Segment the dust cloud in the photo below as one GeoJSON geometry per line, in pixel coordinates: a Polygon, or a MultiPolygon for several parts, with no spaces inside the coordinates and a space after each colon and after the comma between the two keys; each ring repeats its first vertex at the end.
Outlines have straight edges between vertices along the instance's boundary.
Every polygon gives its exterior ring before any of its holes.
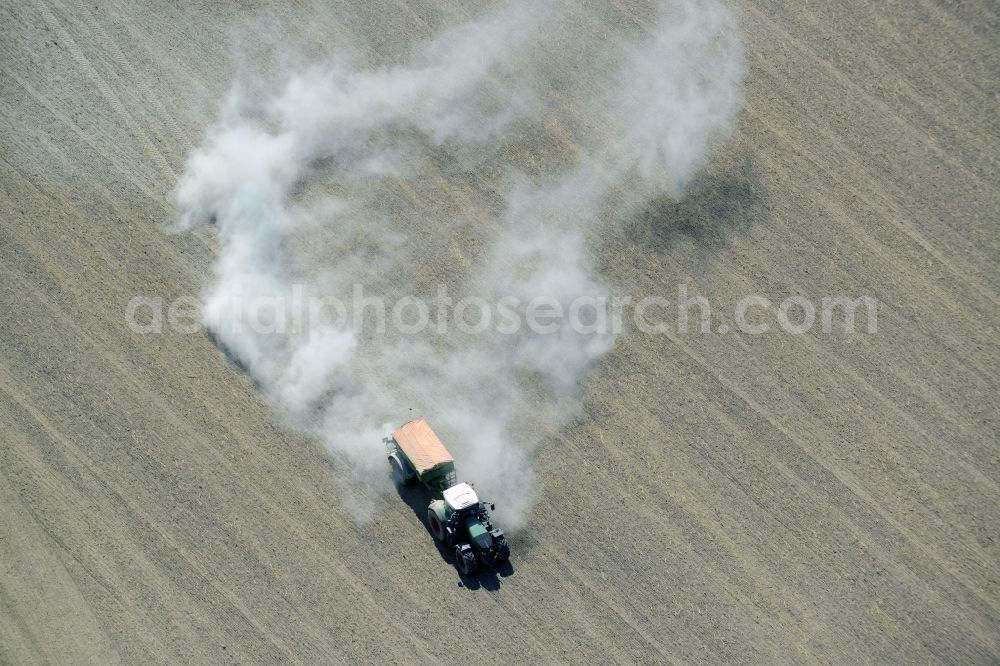
{"type": "Polygon", "coordinates": [[[377,490],[389,485],[381,438],[390,428],[418,414],[427,418],[456,456],[460,479],[474,481],[483,496],[496,502],[505,529],[523,524],[536,493],[531,461],[535,447],[579,414],[584,376],[613,345],[615,330],[583,331],[566,319],[546,333],[524,324],[532,300],[543,296],[551,308],[582,309],[611,295],[592,265],[589,247],[601,221],[617,217],[609,201],[640,201],[665,194],[678,198],[730,128],[742,104],[743,54],[733,17],[725,7],[711,0],[661,2],[655,28],[641,33],[598,25],[563,40],[565,22],[577,19],[572,7],[559,3],[511,2],[466,23],[449,27],[397,63],[372,67],[351,51],[313,63],[296,63],[269,86],[244,75],[234,85],[202,145],[191,154],[173,195],[182,229],[214,223],[221,243],[212,283],[204,296],[203,321],[225,351],[249,373],[291,426],[323,441],[332,455],[377,490]],[[423,328],[408,325],[443,285],[453,302],[471,298],[487,308],[465,307],[487,326],[448,325],[436,316],[423,328]],[[366,300],[365,317],[351,317],[331,304],[350,304],[361,289],[366,300]],[[411,298],[406,326],[393,325],[393,305],[411,298]],[[420,192],[447,193],[457,202],[445,207],[420,192]],[[418,193],[416,209],[398,205],[402,192],[418,193]],[[500,313],[505,325],[481,319],[486,312],[500,313]],[[303,317],[303,303],[327,305],[303,317]]]}

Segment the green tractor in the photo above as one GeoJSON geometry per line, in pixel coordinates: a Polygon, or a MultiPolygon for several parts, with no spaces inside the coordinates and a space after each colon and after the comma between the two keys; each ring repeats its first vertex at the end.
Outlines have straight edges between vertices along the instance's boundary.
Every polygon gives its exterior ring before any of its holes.
{"type": "Polygon", "coordinates": [[[495,567],[507,561],[510,555],[509,545],[502,531],[494,527],[490,519],[490,511],[495,509],[495,505],[481,502],[473,488],[468,483],[457,483],[453,458],[424,419],[420,419],[403,425],[384,441],[393,478],[398,485],[406,485],[418,481],[439,498],[431,501],[427,510],[427,522],[430,532],[437,541],[452,549],[459,572],[464,575],[472,575],[481,567],[495,567]]]}
{"type": "Polygon", "coordinates": [[[460,572],[467,575],[475,572],[479,566],[494,567],[507,561],[510,555],[509,545],[501,529],[493,527],[488,511],[496,507],[480,501],[472,487],[466,483],[461,483],[444,490],[442,499],[433,500],[428,507],[427,518],[429,528],[435,539],[453,549],[457,567],[460,572]]]}

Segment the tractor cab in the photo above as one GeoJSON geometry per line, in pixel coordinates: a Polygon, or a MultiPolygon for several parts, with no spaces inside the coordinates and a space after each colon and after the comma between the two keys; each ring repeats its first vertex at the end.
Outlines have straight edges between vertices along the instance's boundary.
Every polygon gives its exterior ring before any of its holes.
{"type": "Polygon", "coordinates": [[[461,483],[444,490],[442,494],[445,507],[445,516],[450,527],[457,531],[468,531],[472,525],[482,523],[481,527],[491,528],[489,517],[486,506],[482,504],[473,488],[468,483],[461,483]]]}
{"type": "Polygon", "coordinates": [[[460,512],[471,507],[478,507],[479,499],[472,487],[467,483],[460,483],[449,488],[443,491],[443,498],[448,508],[452,512],[460,512]]]}

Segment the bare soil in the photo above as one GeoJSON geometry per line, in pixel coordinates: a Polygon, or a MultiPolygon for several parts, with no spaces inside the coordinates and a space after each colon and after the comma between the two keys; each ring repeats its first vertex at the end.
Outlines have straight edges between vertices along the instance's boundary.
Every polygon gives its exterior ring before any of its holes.
{"type": "MultiPolygon", "coordinates": [[[[539,498],[526,529],[514,538],[511,570],[462,581],[420,521],[422,497],[377,497],[366,522],[353,521],[348,475],[313,443],[284,429],[248,379],[203,334],[138,336],[125,326],[125,305],[135,294],[197,295],[209,280],[216,245],[211,230],[172,236],[162,228],[174,213],[165,199],[233,77],[232,26],[246,23],[238,3],[86,3],[69,0],[31,0],[0,9],[0,663],[361,662],[904,662],[995,663],[1000,660],[1000,462],[998,453],[1000,194],[1000,22],[995,2],[761,0],[739,5],[748,58],[747,101],[738,129],[683,203],[657,202],[598,243],[600,270],[618,293],[674,295],[679,282],[712,299],[712,327],[732,326],[732,306],[742,296],[875,296],[879,302],[877,334],[809,334],[626,334],[587,379],[584,415],[538,450],[539,498]]],[[[342,2],[320,19],[295,19],[302,9],[270,9],[314,44],[362,34],[376,58],[472,12],[464,2],[342,2]]],[[[623,0],[614,10],[641,23],[649,14],[623,0]]],[[[247,31],[274,39],[266,12],[247,31]]]]}

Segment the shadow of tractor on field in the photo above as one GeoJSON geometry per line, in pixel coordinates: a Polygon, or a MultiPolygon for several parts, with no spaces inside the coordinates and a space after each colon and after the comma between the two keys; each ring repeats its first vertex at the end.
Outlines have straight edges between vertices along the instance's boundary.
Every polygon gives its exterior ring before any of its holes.
{"type": "Polygon", "coordinates": [[[501,579],[512,575],[515,571],[510,561],[506,562],[494,569],[481,570],[472,575],[468,576],[458,573],[454,556],[450,549],[432,537],[426,522],[426,516],[428,505],[433,498],[430,492],[417,483],[403,486],[396,486],[399,496],[411,509],[427,531],[428,540],[436,546],[443,561],[453,568],[460,581],[460,586],[473,590],[482,588],[491,591],[499,590],[501,583],[501,579]]]}

